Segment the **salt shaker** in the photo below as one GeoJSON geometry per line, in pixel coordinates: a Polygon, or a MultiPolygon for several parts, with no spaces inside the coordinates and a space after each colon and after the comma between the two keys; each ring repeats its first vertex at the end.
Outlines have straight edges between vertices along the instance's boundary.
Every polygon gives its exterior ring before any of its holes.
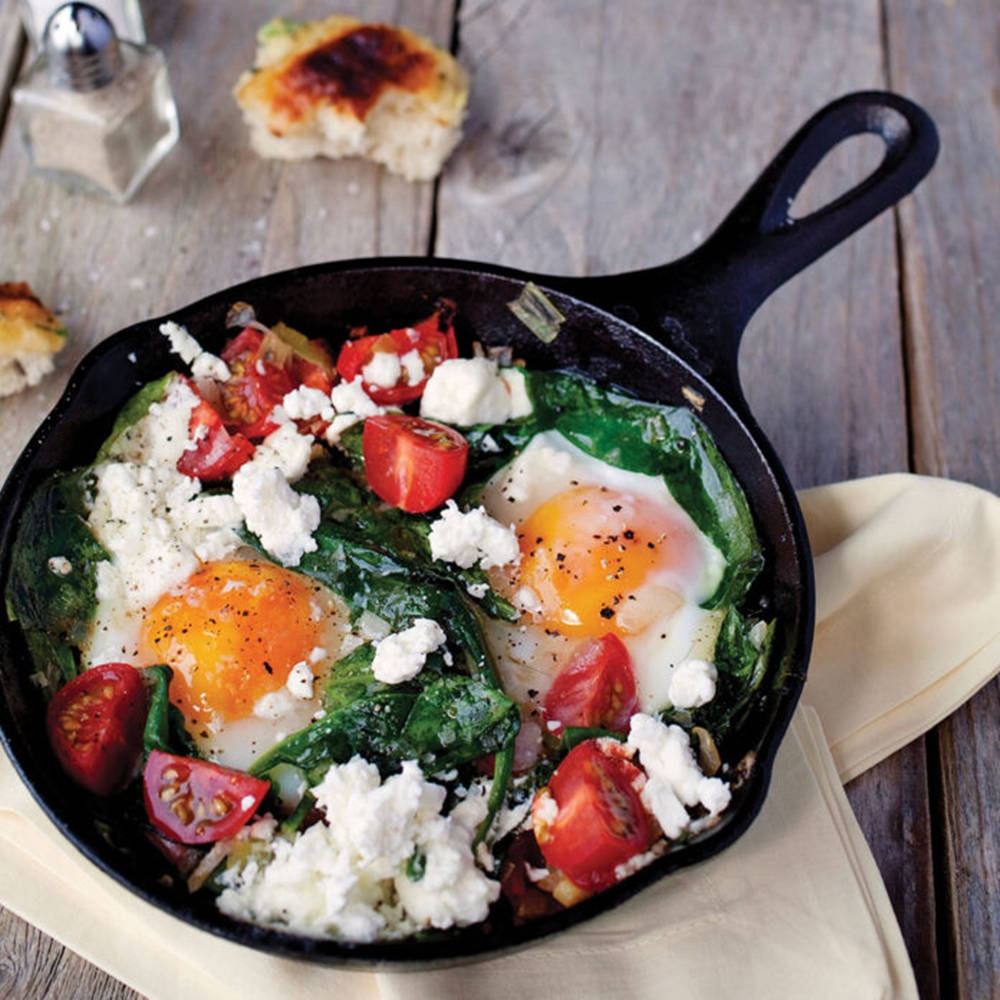
{"type": "Polygon", "coordinates": [[[15,113],[36,171],[73,188],[123,203],[129,199],[177,141],[179,134],[178,116],[169,85],[164,57],[156,47],[135,44],[118,38],[110,21],[99,9],[87,3],[73,2],[60,6],[46,22],[41,52],[13,92],[15,113]]]}

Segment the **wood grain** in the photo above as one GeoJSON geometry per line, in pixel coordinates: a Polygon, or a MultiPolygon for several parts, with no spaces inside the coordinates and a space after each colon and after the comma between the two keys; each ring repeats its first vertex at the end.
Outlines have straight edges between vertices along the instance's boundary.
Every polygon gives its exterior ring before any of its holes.
{"type": "MultiPolygon", "coordinates": [[[[998,347],[1000,304],[1000,62],[997,57],[1000,10],[992,0],[914,5],[901,0],[888,0],[888,47],[892,84],[924,104],[938,122],[943,147],[939,162],[917,198],[900,210],[915,471],[962,479],[995,491],[1000,490],[1000,373],[998,347]]],[[[995,766],[1000,750],[1000,681],[995,681],[938,728],[942,800],[934,804],[943,817],[947,872],[947,917],[952,935],[946,954],[955,974],[954,995],[965,999],[1000,995],[1000,842],[996,830],[1000,791],[1000,773],[995,766]]]]}

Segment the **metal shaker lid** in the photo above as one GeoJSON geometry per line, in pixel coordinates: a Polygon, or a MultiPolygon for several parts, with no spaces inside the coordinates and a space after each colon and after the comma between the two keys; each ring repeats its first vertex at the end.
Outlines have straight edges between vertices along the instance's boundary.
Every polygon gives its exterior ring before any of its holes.
{"type": "Polygon", "coordinates": [[[92,91],[105,86],[113,81],[120,69],[122,60],[117,36],[111,21],[97,8],[84,2],[69,2],[57,8],[47,21],[43,36],[43,46],[48,59],[50,75],[55,86],[76,91],[92,91]]]}

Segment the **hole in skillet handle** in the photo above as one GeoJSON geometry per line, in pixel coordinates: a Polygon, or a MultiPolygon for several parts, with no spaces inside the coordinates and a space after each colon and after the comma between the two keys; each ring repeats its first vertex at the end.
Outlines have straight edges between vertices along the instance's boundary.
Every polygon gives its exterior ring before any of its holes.
{"type": "Polygon", "coordinates": [[[935,125],[927,113],[912,101],[890,92],[866,91],[849,94],[823,107],[793,135],[705,243],[688,255],[665,265],[619,275],[565,280],[555,279],[545,282],[600,306],[646,330],[690,363],[737,407],[747,412],[737,376],[737,354],[744,327],[771,292],[909,193],[932,168],[940,146],[935,125]],[[876,135],[884,145],[884,155],[871,174],[838,197],[802,218],[793,218],[788,211],[802,187],[828,153],[845,140],[863,134],[876,135]]]}

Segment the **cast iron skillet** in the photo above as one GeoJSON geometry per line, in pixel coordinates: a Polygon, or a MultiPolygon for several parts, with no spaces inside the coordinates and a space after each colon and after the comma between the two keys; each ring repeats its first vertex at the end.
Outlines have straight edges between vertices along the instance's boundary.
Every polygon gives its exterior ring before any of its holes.
{"type": "MultiPolygon", "coordinates": [[[[290,956],[347,965],[390,963],[398,969],[459,960],[516,946],[572,925],[620,902],[672,870],[703,860],[729,845],[745,831],[763,803],[774,755],[791,717],[804,679],[813,627],[813,584],[807,540],[793,491],[775,455],[751,416],[739,385],[736,362],[740,336],[749,317],[773,290],[910,191],[931,168],[939,146],[934,125],[923,109],[891,93],[850,94],[819,111],[788,143],[708,241],[690,255],[669,265],[611,277],[576,279],[532,276],[508,269],[460,261],[406,258],[340,262],[307,267],[256,279],[206,298],[167,317],[185,325],[209,348],[219,350],[225,337],[223,320],[232,301],[249,301],[268,324],[279,320],[335,343],[355,324],[386,330],[419,315],[429,300],[442,296],[455,300],[465,350],[475,338],[489,344],[511,344],[530,366],[573,368],[653,401],[697,408],[747,494],[766,550],[767,567],[749,599],[756,610],[780,621],[771,678],[743,727],[721,747],[724,761],[741,763],[732,805],[720,825],[671,852],[626,881],[570,910],[516,928],[502,921],[416,940],[354,946],[309,940],[232,922],[218,914],[210,900],[162,884],[163,863],[140,842],[109,843],[93,826],[93,801],[63,778],[45,742],[42,698],[30,682],[26,648],[17,626],[0,625],[0,725],[7,752],[42,807],[73,844],[107,873],[148,901],[183,920],[236,942],[290,956]],[[885,141],[884,160],[867,179],[825,207],[798,221],[787,214],[792,200],[824,155],[845,138],[867,131],[885,141]],[[543,345],[506,308],[531,278],[567,318],[557,339],[543,345]]],[[[62,398],[19,458],[0,496],[0,560],[6,583],[13,532],[25,497],[48,472],[89,462],[121,406],[138,386],[176,367],[156,319],[137,324],[105,340],[79,364],[62,398]]]]}

